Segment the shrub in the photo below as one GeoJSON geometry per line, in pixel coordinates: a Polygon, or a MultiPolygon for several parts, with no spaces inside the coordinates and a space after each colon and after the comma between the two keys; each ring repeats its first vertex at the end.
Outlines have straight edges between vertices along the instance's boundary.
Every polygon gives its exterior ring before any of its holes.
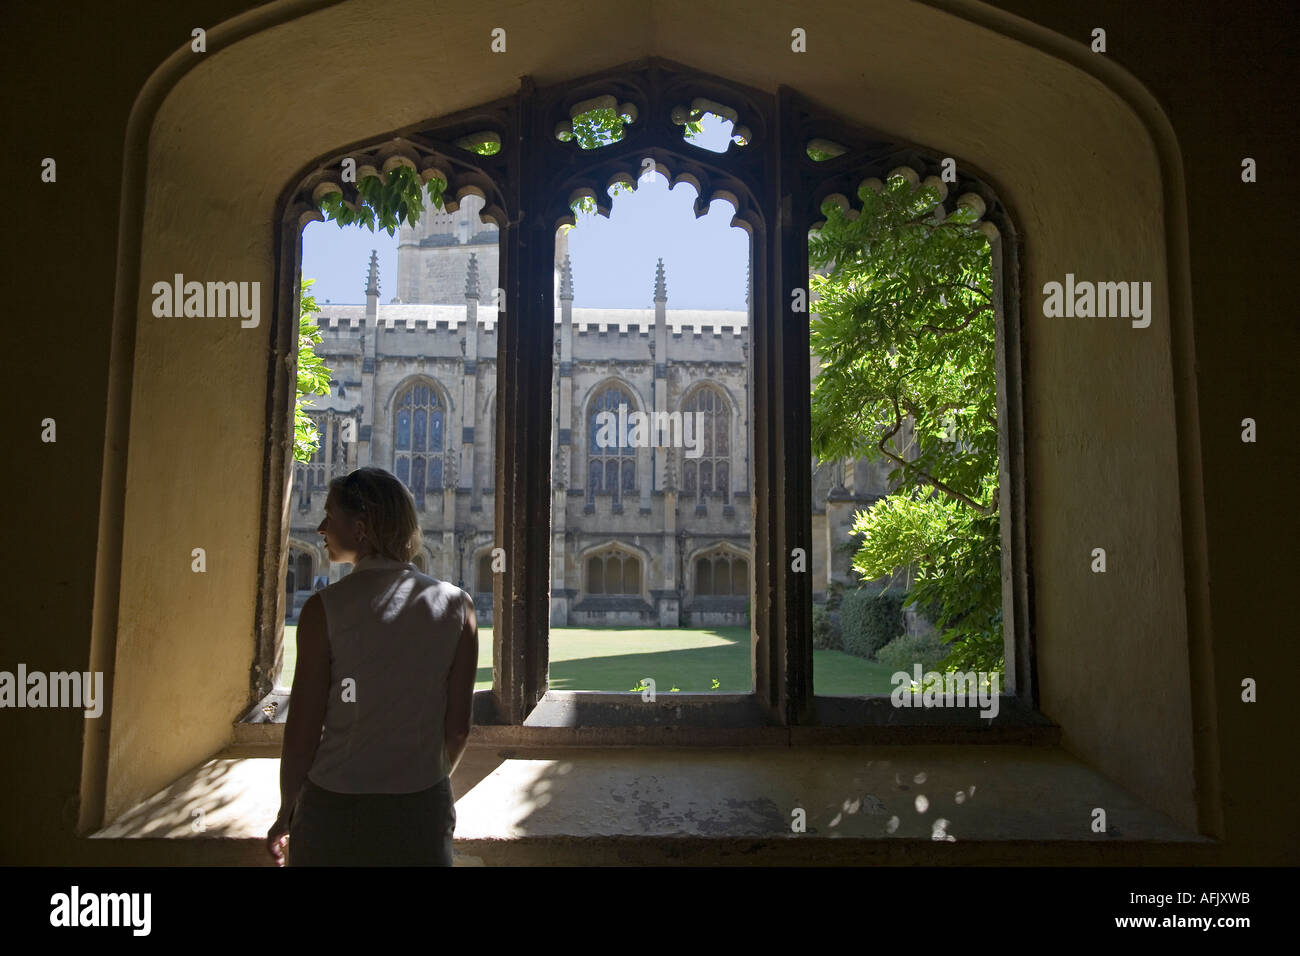
{"type": "Polygon", "coordinates": [[[923,672],[931,670],[945,657],[949,650],[942,642],[936,632],[916,635],[902,634],[878,650],[876,657],[877,661],[895,671],[903,671],[911,673],[915,664],[920,662],[923,672]]]}
{"type": "Polygon", "coordinates": [[[870,658],[881,648],[904,630],[902,610],[904,595],[898,592],[879,593],[869,587],[845,592],[840,609],[840,615],[843,649],[847,652],[863,658],[870,658]]]}
{"type": "Polygon", "coordinates": [[[828,606],[814,604],[812,613],[813,635],[813,645],[815,649],[841,649],[840,631],[832,623],[828,606]]]}
{"type": "Polygon", "coordinates": [[[845,590],[845,586],[842,582],[836,581],[829,584],[826,606],[828,610],[837,610],[841,605],[845,590]]]}

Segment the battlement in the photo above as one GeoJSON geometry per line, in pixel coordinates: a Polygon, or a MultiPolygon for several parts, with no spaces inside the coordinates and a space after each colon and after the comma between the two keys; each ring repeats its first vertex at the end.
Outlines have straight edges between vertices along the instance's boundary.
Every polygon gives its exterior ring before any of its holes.
{"type": "MultiPolygon", "coordinates": [[[[415,332],[460,334],[467,317],[465,306],[392,303],[378,306],[378,318],[373,324],[381,331],[388,333],[415,332]]],[[[653,309],[572,309],[572,327],[575,335],[596,338],[619,337],[648,337],[654,331],[655,313],[653,309]]],[[[747,313],[730,310],[667,310],[665,317],[668,332],[676,339],[709,337],[738,339],[746,333],[748,321],[747,313]]],[[[337,338],[359,334],[369,327],[364,305],[325,305],[314,319],[323,336],[337,338]]],[[[480,305],[476,311],[480,334],[494,335],[499,318],[495,306],[480,305]]],[[[562,323],[562,310],[556,307],[554,324],[558,330],[562,323]]]]}

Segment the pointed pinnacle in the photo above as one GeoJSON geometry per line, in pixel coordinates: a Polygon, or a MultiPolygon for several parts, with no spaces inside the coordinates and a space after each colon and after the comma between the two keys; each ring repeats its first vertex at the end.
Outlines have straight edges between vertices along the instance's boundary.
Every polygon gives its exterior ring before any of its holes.
{"type": "Polygon", "coordinates": [[[570,255],[566,254],[563,263],[561,270],[559,295],[561,299],[573,300],[574,296],[570,255]]]}
{"type": "Polygon", "coordinates": [[[480,295],[479,282],[479,273],[476,253],[472,252],[469,258],[467,272],[465,295],[468,298],[478,299],[480,295]]]}
{"type": "Polygon", "coordinates": [[[369,266],[367,281],[366,296],[379,295],[379,283],[377,251],[372,249],[369,266]]]}

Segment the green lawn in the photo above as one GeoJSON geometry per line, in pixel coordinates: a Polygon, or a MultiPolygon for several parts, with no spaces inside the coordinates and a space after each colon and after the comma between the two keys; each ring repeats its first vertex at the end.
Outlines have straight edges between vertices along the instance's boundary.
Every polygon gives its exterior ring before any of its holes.
{"type": "MultiPolygon", "coordinates": [[[[647,676],[654,679],[657,693],[669,693],[674,686],[682,692],[716,691],[734,693],[752,692],[752,681],[748,628],[722,627],[709,629],[553,628],[550,634],[550,688],[557,690],[629,691],[647,676]]],[[[883,665],[837,651],[814,650],[814,677],[817,694],[829,696],[887,695],[894,688],[889,679],[892,671],[883,665]]],[[[478,668],[475,689],[489,689],[492,681],[492,629],[480,627],[478,668]]],[[[291,685],[296,653],[296,625],[285,625],[283,683],[291,685]]]]}

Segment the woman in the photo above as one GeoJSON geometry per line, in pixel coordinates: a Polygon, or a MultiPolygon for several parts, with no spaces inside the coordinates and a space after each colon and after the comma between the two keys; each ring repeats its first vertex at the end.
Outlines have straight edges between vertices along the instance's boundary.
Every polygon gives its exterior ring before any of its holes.
{"type": "Polygon", "coordinates": [[[312,595],[301,611],[297,632],[298,654],[281,758],[281,810],[267,837],[267,849],[281,867],[287,840],[290,865],[451,865],[455,812],[450,777],[467,744],[478,650],[476,619],[472,600],[464,590],[418,572],[410,562],[421,539],[412,496],[389,471],[366,467],[331,481],[320,527],[330,561],[355,564],[350,575],[312,595]]]}

